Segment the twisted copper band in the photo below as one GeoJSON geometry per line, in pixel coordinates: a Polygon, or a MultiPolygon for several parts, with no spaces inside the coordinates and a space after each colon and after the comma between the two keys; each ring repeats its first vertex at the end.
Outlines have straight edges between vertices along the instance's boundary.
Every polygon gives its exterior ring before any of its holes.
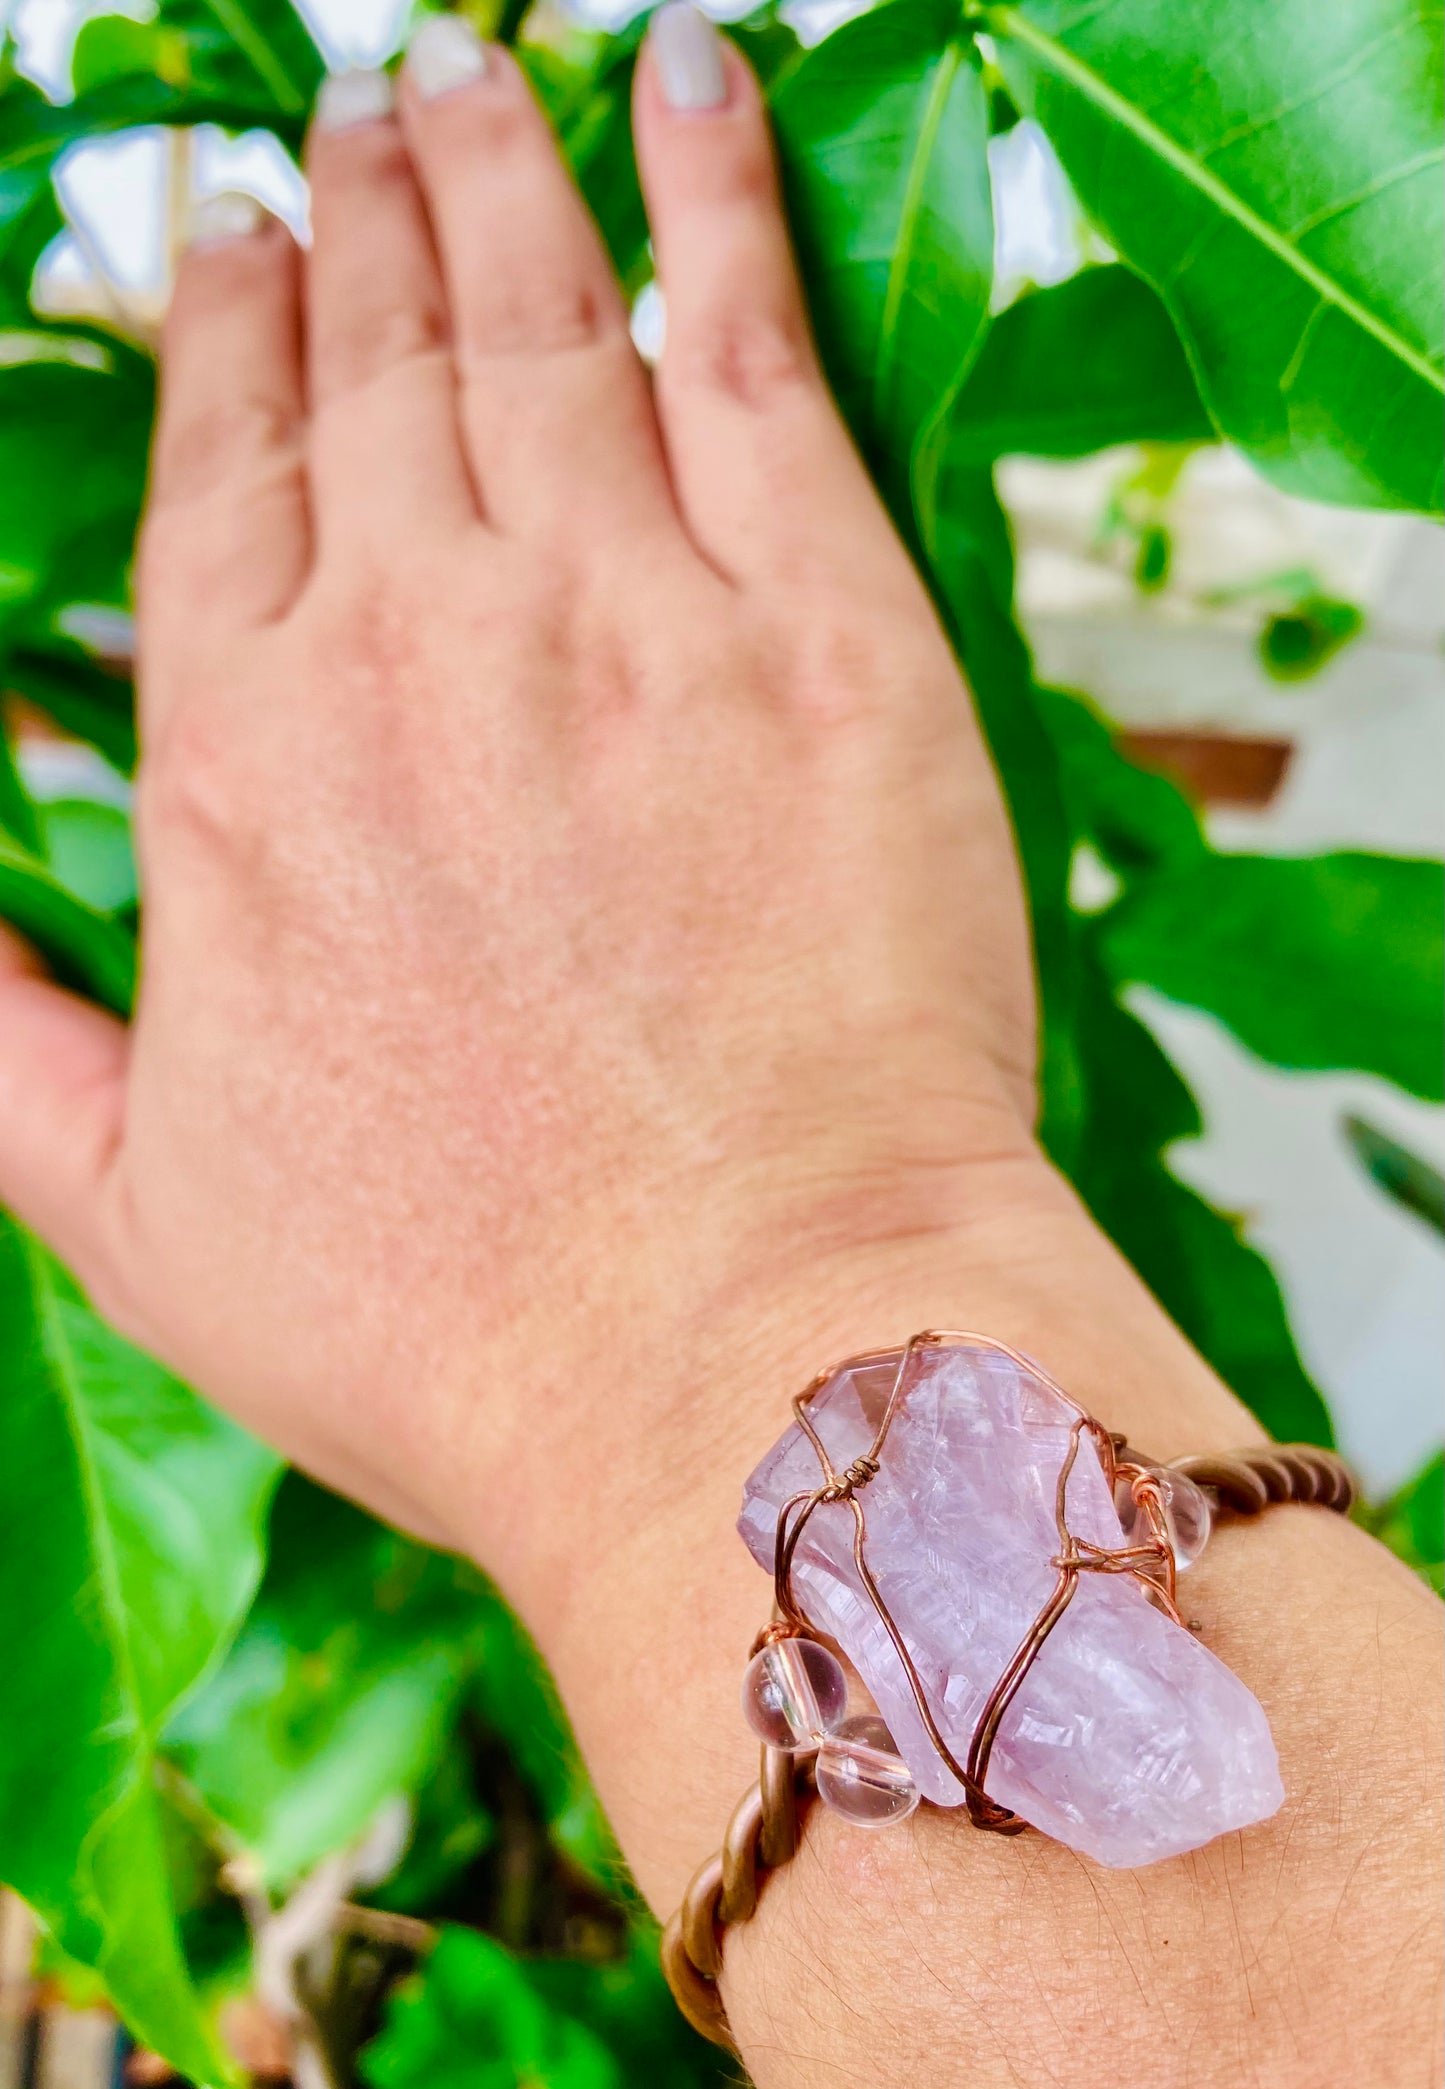
{"type": "MultiPolygon", "coordinates": [[[[813,1758],[763,1747],[760,1780],[748,1790],[731,1816],[722,1849],[698,1869],[660,1941],[663,1970],[679,2009],[696,2030],[716,2044],[736,2053],[718,1985],[726,1928],[751,1919],[767,1876],[791,1860],[800,1843],[804,1810],[813,1791],[813,1758]]],[[[1253,1517],[1274,1503],[1314,1504],[1344,1514],[1356,1499],[1356,1481],[1338,1454],[1315,1446],[1264,1444],[1228,1454],[1179,1458],[1167,1466],[1213,1494],[1220,1510],[1253,1517]]],[[[1003,1811],[982,1794],[976,1735],[967,1787],[977,1779],[985,1806],[1002,1815],[1003,1811]]],[[[1122,1438],[1112,1437],[1109,1443],[1118,1464],[1137,1462],[1122,1438]]],[[[1004,1825],[978,1815],[968,1808],[977,1826],[1004,1825]]],[[[803,1399],[834,1373],[822,1374],[803,1399]]],[[[1005,1706],[992,1721],[991,1741],[1005,1706]]]]}

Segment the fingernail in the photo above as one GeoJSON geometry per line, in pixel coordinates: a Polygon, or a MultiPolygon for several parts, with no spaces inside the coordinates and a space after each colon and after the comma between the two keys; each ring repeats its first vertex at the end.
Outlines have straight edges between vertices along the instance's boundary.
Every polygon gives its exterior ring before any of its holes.
{"type": "Polygon", "coordinates": [[[353,69],[327,77],[323,82],[317,100],[314,119],[317,128],[326,131],[338,131],[381,119],[390,114],[394,106],[394,84],[385,72],[360,69],[353,69]]]}
{"type": "Polygon", "coordinates": [[[722,38],[712,22],[687,0],[669,0],[652,15],[649,31],[650,45],[665,100],[673,110],[694,112],[718,109],[727,101],[728,88],[722,38]]]}
{"type": "Polygon", "coordinates": [[[478,80],[487,72],[487,49],[472,24],[458,15],[438,15],[425,18],[413,36],[406,58],[407,71],[422,99],[430,100],[478,80]]]}
{"type": "Polygon", "coordinates": [[[215,194],[197,201],[191,210],[186,243],[190,249],[209,247],[252,235],[261,229],[268,215],[261,204],[253,197],[243,192],[229,191],[215,194]]]}

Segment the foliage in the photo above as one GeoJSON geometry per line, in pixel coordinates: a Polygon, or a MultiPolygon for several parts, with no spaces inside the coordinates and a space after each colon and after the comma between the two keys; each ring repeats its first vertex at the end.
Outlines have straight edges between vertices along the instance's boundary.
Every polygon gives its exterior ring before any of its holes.
{"type": "MultiPolygon", "coordinates": [[[[1073,458],[1125,441],[1156,446],[1120,508],[1144,586],[1168,579],[1167,490],[1190,447],[1226,434],[1278,483],[1321,499],[1439,511],[1438,0],[1308,0],[980,4],[887,0],[806,51],[771,13],[735,28],[768,87],[819,343],[846,415],[959,650],[1010,802],[1029,888],[1043,999],[1043,1135],[1060,1165],[1181,1326],[1277,1434],[1328,1440],[1328,1415],[1295,1350],[1278,1285],[1232,1216],[1214,1211],[1169,1170],[1169,1149],[1200,1129],[1190,1090],[1126,1000],[1142,984],[1209,1012],[1279,1067],[1364,1069],[1423,1096],[1439,1096],[1439,867],[1355,854],[1284,861],[1216,853],[1193,805],[1128,760],[1085,699],[1040,686],[1013,611],[1012,546],[991,473],[1006,452],[1073,458]],[[987,144],[1024,109],[1045,127],[1091,219],[1120,257],[990,316],[994,244],[987,144]],[[1081,857],[1105,867],[1111,896],[1090,912],[1071,898],[1081,857]]],[[[548,1681],[523,1634],[484,1582],[290,1475],[278,1488],[274,1460],[104,1328],[38,1246],[0,1220],[0,1484],[7,1512],[0,1632],[11,1696],[0,1758],[0,1872],[31,1900],[72,1962],[95,1969],[137,2032],[203,2084],[224,2079],[213,2009],[248,1973],[239,1892],[253,1921],[404,1800],[411,1843],[368,1901],[382,1916],[443,1926],[414,1974],[408,1949],[346,1948],[337,1963],[370,2012],[393,1986],[384,2030],[359,2063],[374,2086],[717,2081],[719,2063],[676,2021],[548,1681]]],[[[150,349],[115,326],[41,315],[31,301],[35,266],[64,223],[53,176],[71,146],[149,123],[268,130],[294,151],[323,67],[292,0],[160,0],[149,21],[101,14],[76,39],[73,98],[53,104],[4,60],[0,78],[0,684],[12,705],[0,744],[0,907],[70,984],[124,1011],[135,982],[135,886],[121,811],[136,744],[121,629],[155,388],[150,349]],[[86,742],[105,765],[106,785],[42,803],[13,747],[23,715],[86,742]]],[[[553,24],[521,47],[631,292],[651,266],[627,120],[638,26],[604,38],[553,24]]],[[[1260,643],[1282,679],[1313,671],[1354,634],[1353,613],[1309,582],[1273,609],[1260,643]]],[[[1374,1516],[1379,1533],[1439,1581],[1439,1462],[1374,1516]]],[[[1348,1133],[1375,1178],[1418,1212],[1439,1210],[1438,1177],[1365,1126],[1348,1133]]],[[[511,35],[526,7],[482,12],[511,35]]]]}
{"type": "Polygon", "coordinates": [[[1430,1582],[1439,1593],[1445,1594],[1445,1454],[1437,1454],[1416,1476],[1387,1501],[1366,1515],[1367,1526],[1430,1582]]]}

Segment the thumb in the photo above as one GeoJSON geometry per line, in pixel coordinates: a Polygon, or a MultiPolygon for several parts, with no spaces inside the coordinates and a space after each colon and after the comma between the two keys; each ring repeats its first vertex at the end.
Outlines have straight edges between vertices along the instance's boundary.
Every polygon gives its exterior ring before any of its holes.
{"type": "Polygon", "coordinates": [[[122,1021],[53,983],[35,951],[14,932],[0,924],[0,1198],[72,1268],[85,1286],[104,1295],[112,1290],[107,1190],[122,1137],[129,1036],[122,1021]]]}

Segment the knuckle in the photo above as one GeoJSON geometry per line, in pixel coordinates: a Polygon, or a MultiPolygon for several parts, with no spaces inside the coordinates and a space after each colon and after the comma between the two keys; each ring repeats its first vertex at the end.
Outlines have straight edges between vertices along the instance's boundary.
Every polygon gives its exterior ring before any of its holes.
{"type": "Polygon", "coordinates": [[[822,725],[843,725],[866,720],[903,706],[926,674],[936,674],[935,665],[902,639],[896,625],[867,617],[821,616],[800,618],[789,634],[787,681],[794,707],[822,725]]]}
{"type": "Polygon", "coordinates": [[[719,312],[686,327],[665,345],[660,375],[665,388],[712,390],[753,412],[767,412],[812,383],[814,369],[811,348],[801,325],[763,311],[719,312]]]}
{"type": "Polygon", "coordinates": [[[238,468],[289,458],[299,451],[300,432],[296,412],[278,400],[256,392],[216,396],[203,409],[163,420],[158,442],[156,476],[158,505],[182,504],[225,483],[238,468]]]}
{"type": "Polygon", "coordinates": [[[381,302],[362,297],[339,299],[337,317],[318,330],[317,359],[328,395],[356,391],[399,366],[411,365],[433,358],[447,346],[448,332],[445,315],[437,303],[400,300],[381,302]]]}
{"type": "Polygon", "coordinates": [[[466,359],[484,365],[493,357],[516,352],[558,354],[591,348],[625,337],[625,328],[614,298],[587,279],[550,275],[494,286],[486,311],[480,315],[466,347],[466,359]]]}
{"type": "Polygon", "coordinates": [[[237,854],[254,839],[255,820],[249,808],[224,717],[219,708],[178,701],[148,749],[137,784],[137,818],[146,838],[181,839],[213,856],[237,854]]]}

